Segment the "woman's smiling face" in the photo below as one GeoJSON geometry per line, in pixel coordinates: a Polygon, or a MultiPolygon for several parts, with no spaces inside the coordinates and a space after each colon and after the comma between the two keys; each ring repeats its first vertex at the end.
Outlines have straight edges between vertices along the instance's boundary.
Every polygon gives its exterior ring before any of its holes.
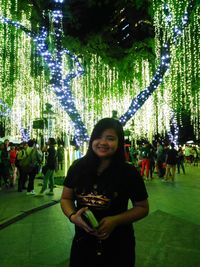
{"type": "Polygon", "coordinates": [[[112,157],[115,153],[118,147],[118,137],[114,129],[107,129],[103,131],[101,135],[92,142],[92,148],[94,152],[98,157],[103,159],[112,157]]]}

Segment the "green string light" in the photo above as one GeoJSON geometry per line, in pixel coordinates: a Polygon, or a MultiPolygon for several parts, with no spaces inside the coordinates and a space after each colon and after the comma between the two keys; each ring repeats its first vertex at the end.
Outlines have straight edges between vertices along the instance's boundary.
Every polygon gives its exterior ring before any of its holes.
{"type": "MultiPolygon", "coordinates": [[[[191,117],[196,137],[199,138],[199,124],[198,119],[200,111],[199,103],[200,95],[198,88],[199,66],[199,33],[199,8],[197,7],[193,13],[192,23],[187,26],[182,33],[177,44],[171,47],[170,55],[171,59],[170,71],[167,72],[162,82],[151,96],[142,107],[138,108],[137,113],[126,122],[125,127],[134,127],[133,131],[138,138],[141,135],[149,137],[158,132],[162,133],[169,130],[171,118],[171,110],[180,114],[190,102],[188,109],[192,110],[191,117]],[[163,97],[167,102],[167,104],[163,103],[163,97]]],[[[30,75],[33,71],[30,65],[30,55],[34,50],[29,37],[23,33],[19,33],[17,29],[11,32],[10,27],[0,25],[0,53],[11,53],[12,49],[17,56],[15,69],[12,74],[14,78],[10,77],[11,73],[10,71],[12,63],[10,58],[0,58],[0,72],[1,76],[0,85],[0,98],[12,108],[11,127],[8,131],[14,136],[19,134],[19,129],[20,125],[26,127],[30,126],[30,133],[35,134],[30,124],[36,117],[42,117],[41,113],[46,102],[51,102],[57,113],[57,118],[55,134],[68,130],[69,134],[74,133],[73,126],[63,110],[60,104],[56,99],[54,94],[50,91],[49,79],[44,69],[40,69],[40,75],[35,73],[35,77],[30,75]],[[14,46],[9,40],[12,34],[15,36],[14,46]],[[13,79],[13,85],[10,84],[10,78],[13,79]],[[3,78],[5,74],[5,84],[3,78]]],[[[142,60],[138,59],[134,68],[130,70],[132,77],[131,79],[122,78],[117,69],[111,68],[103,62],[101,58],[95,55],[91,55],[90,64],[85,64],[85,76],[72,81],[72,92],[77,109],[82,116],[82,120],[89,132],[91,131],[95,122],[100,118],[106,116],[111,116],[113,110],[118,110],[118,116],[122,116],[132,100],[141,92],[141,88],[146,88],[150,82],[153,75],[153,69],[150,63],[146,60],[142,60]]],[[[189,1],[167,1],[172,18],[170,28],[164,20],[165,15],[161,1],[155,0],[153,2],[156,33],[155,44],[156,59],[155,63],[158,65],[162,45],[168,38],[172,38],[174,25],[179,25],[180,20],[189,1]]],[[[13,17],[10,10],[11,5],[11,1],[6,1],[0,0],[0,13],[9,17],[13,17]]],[[[29,14],[22,14],[22,21],[26,28],[30,28],[29,14]]],[[[37,57],[34,56],[35,71],[39,69],[37,57]]],[[[182,123],[180,116],[177,116],[177,120],[182,123]]],[[[71,69],[66,69],[65,75],[71,69]]],[[[18,5],[15,4],[15,11],[18,5]]]]}

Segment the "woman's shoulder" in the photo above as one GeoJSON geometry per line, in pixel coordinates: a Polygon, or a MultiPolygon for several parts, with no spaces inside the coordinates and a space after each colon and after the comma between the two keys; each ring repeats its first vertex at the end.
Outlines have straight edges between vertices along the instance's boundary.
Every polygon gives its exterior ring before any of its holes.
{"type": "Polygon", "coordinates": [[[116,177],[118,177],[121,187],[124,188],[124,186],[128,188],[132,188],[139,185],[143,182],[143,180],[139,172],[134,165],[133,165],[129,163],[124,163],[120,170],[117,170],[116,173],[116,177]]]}
{"type": "Polygon", "coordinates": [[[68,170],[67,173],[64,183],[65,186],[74,187],[72,186],[76,183],[77,179],[81,176],[79,175],[82,174],[83,166],[82,159],[77,159],[73,161],[68,170]]]}
{"type": "Polygon", "coordinates": [[[70,166],[71,167],[68,169],[73,170],[75,171],[78,170],[84,166],[84,162],[82,158],[81,158],[74,160],[70,166]]]}
{"type": "Polygon", "coordinates": [[[130,173],[137,173],[138,172],[136,168],[133,164],[126,162],[125,162],[120,166],[120,170],[123,172],[130,173]]]}
{"type": "Polygon", "coordinates": [[[127,170],[131,170],[136,169],[134,165],[133,164],[129,162],[126,162],[125,161],[124,166],[127,170]]]}

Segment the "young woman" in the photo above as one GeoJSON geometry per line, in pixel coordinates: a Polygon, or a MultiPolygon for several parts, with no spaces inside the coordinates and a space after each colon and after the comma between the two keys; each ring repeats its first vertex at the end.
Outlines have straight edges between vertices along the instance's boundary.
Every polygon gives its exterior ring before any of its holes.
{"type": "Polygon", "coordinates": [[[118,120],[111,118],[104,118],[96,124],[90,138],[89,146],[86,155],[82,158],[74,162],[69,169],[64,184],[61,200],[61,207],[64,213],[75,226],[75,235],[72,243],[70,261],[70,267],[83,267],[81,266],[93,267],[102,266],[100,267],[114,266],[133,267],[135,260],[135,243],[134,232],[132,223],[141,219],[147,215],[149,210],[148,203],[148,195],[142,178],[134,166],[130,164],[126,163],[124,149],[124,134],[122,126],[118,120]],[[87,209],[91,210],[99,223],[98,228],[92,228],[84,219],[84,213],[87,209]],[[131,200],[132,204],[128,202],[131,200]]]}

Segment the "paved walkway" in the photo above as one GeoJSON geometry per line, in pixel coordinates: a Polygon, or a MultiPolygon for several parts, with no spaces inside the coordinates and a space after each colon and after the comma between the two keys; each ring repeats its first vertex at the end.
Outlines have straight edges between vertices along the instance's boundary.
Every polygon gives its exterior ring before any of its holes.
{"type": "MultiPolygon", "coordinates": [[[[186,166],[186,175],[181,174],[177,174],[175,184],[168,183],[164,183],[154,174],[155,178],[151,181],[146,182],[147,189],[149,194],[150,210],[150,215],[143,220],[135,223],[135,227],[137,247],[136,251],[137,255],[136,267],[200,267],[200,178],[200,167],[186,166]]],[[[62,189],[62,185],[57,185],[55,189],[55,195],[41,197],[27,196],[26,192],[18,193],[16,189],[2,190],[0,193],[0,266],[3,267],[64,267],[68,267],[71,242],[74,231],[74,226],[66,218],[62,213],[59,202],[62,189]]],[[[35,179],[35,185],[36,191],[40,191],[42,179],[35,179]]]]}
{"type": "MultiPolygon", "coordinates": [[[[0,193],[0,229],[2,229],[13,223],[14,223],[23,218],[40,210],[51,206],[57,204],[60,200],[61,193],[62,189],[62,185],[56,185],[53,196],[44,195],[43,197],[36,197],[32,195],[26,195],[26,189],[22,192],[17,192],[17,190],[16,185],[14,188],[8,189],[3,189],[0,193]]],[[[42,183],[42,179],[36,179],[35,182],[35,191],[38,192],[40,191],[42,183]]]]}

